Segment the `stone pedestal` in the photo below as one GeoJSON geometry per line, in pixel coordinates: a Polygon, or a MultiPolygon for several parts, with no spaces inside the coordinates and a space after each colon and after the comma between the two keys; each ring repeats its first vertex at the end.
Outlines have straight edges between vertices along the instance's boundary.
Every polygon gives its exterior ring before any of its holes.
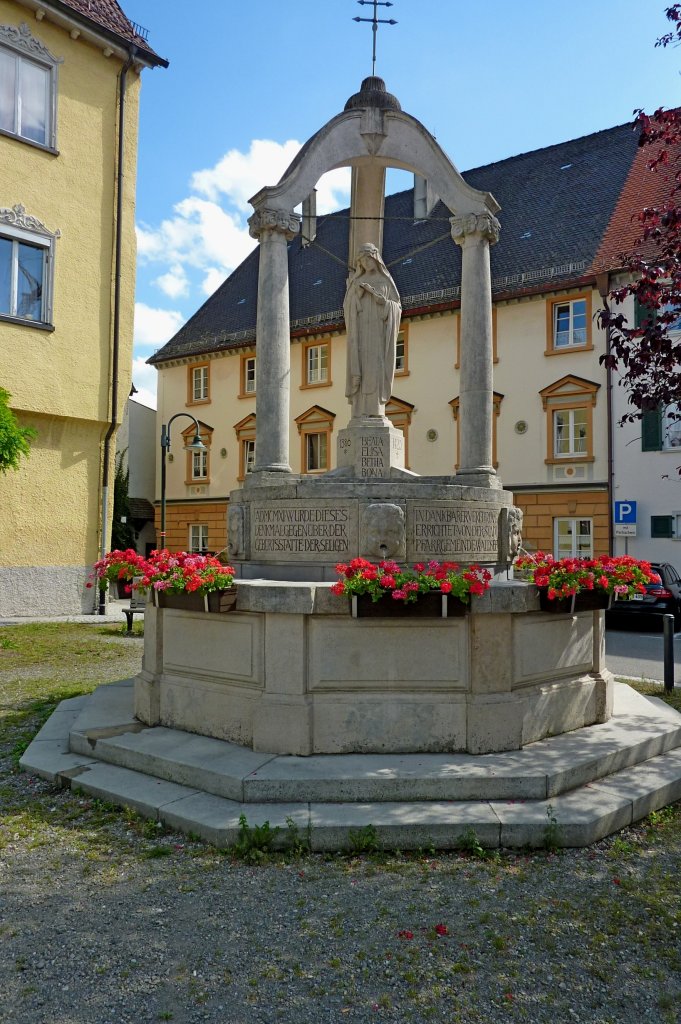
{"type": "Polygon", "coordinates": [[[340,470],[351,469],[353,477],[359,480],[390,478],[392,468],[404,471],[405,462],[404,447],[404,435],[387,420],[377,417],[369,417],[362,419],[352,420],[347,427],[339,431],[337,445],[337,465],[340,470]]]}

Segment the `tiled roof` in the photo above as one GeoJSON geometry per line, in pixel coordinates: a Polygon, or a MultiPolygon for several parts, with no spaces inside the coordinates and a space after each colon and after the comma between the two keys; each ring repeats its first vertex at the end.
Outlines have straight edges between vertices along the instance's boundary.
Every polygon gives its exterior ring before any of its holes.
{"type": "MultiPolygon", "coordinates": [[[[638,132],[631,122],[572,141],[520,155],[464,173],[465,180],[478,189],[491,192],[500,204],[501,237],[491,251],[492,283],[495,297],[528,292],[593,276],[594,261],[636,156],[638,132]]],[[[459,303],[461,252],[450,236],[449,210],[439,201],[428,220],[413,223],[413,190],[386,197],[383,254],[398,287],[405,312],[459,303]]],[[[318,219],[316,241],[305,249],[297,237],[289,246],[290,312],[292,331],[321,330],[333,324],[342,325],[342,305],[348,269],[348,209],[318,219]]],[[[148,361],[154,363],[252,343],[255,333],[259,252],[256,248],[164,347],[148,361]]]]}
{"type": "Polygon", "coordinates": [[[96,25],[117,36],[122,40],[133,43],[150,58],[151,63],[167,66],[167,61],[159,57],[145,39],[138,33],[130,20],[126,16],[116,0],[52,0],[55,7],[67,9],[87,19],[96,25]]]}
{"type": "Polygon", "coordinates": [[[144,520],[153,521],[154,517],[154,507],[148,499],[142,498],[128,497],[128,503],[130,518],[134,520],[144,520]]]}

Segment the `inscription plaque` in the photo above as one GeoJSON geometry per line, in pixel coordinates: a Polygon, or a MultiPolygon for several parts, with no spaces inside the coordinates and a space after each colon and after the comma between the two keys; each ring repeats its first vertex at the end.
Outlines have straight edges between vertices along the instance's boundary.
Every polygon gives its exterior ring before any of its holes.
{"type": "Polygon", "coordinates": [[[334,562],[355,556],[357,545],[357,503],[327,500],[317,502],[252,502],[251,507],[250,525],[251,535],[251,558],[287,561],[311,561],[334,562]]]}
{"type": "Polygon", "coordinates": [[[408,557],[413,560],[444,559],[451,560],[496,562],[498,555],[498,534],[499,508],[472,508],[470,504],[434,501],[427,504],[408,503],[407,516],[407,531],[408,557]]]}
{"type": "Polygon", "coordinates": [[[404,437],[402,432],[391,426],[386,426],[380,423],[373,427],[362,426],[345,428],[339,432],[338,441],[337,463],[339,467],[351,466],[357,478],[367,480],[389,478],[391,466],[404,469],[404,437]]]}

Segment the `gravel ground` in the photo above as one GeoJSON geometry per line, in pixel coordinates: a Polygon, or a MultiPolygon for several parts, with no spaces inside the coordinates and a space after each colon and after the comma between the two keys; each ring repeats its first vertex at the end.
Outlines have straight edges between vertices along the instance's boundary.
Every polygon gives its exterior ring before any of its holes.
{"type": "Polygon", "coordinates": [[[478,859],[474,856],[423,854],[417,858],[307,856],[249,866],[178,834],[161,832],[154,825],[23,776],[14,776],[11,784],[35,792],[30,822],[19,812],[4,823],[0,853],[0,1021],[15,1024],[130,1024],[167,1020],[178,1022],[270,1022],[405,1021],[470,1022],[511,1021],[631,1024],[678,1021],[681,1016],[681,975],[679,971],[681,813],[678,807],[587,850],[478,859]]]}
{"type": "MultiPolygon", "coordinates": [[[[421,852],[418,856],[283,856],[254,865],[124,812],[15,771],[17,740],[44,715],[38,706],[34,717],[6,727],[5,747],[0,749],[0,1024],[144,1024],[163,1020],[184,1024],[299,1024],[427,1021],[468,1024],[504,1022],[618,1024],[677,1024],[681,1018],[680,939],[681,803],[586,850],[489,856],[421,852]]],[[[141,643],[104,636],[97,671],[132,675],[139,660],[141,643]]],[[[0,673],[0,690],[32,685],[21,672],[22,650],[5,650],[17,663],[0,673]]],[[[56,691],[65,684],[59,679],[48,684],[56,691]]]]}

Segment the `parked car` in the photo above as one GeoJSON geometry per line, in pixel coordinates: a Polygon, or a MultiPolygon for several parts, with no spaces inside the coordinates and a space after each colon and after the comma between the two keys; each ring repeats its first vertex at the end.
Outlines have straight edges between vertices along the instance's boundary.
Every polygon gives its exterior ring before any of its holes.
{"type": "Polygon", "coordinates": [[[614,624],[614,619],[626,616],[632,616],[673,614],[675,618],[675,630],[681,628],[681,577],[675,567],[668,563],[653,563],[652,568],[660,578],[660,582],[653,582],[647,585],[645,594],[637,594],[631,599],[613,601],[611,608],[606,614],[606,624],[614,624]]]}

